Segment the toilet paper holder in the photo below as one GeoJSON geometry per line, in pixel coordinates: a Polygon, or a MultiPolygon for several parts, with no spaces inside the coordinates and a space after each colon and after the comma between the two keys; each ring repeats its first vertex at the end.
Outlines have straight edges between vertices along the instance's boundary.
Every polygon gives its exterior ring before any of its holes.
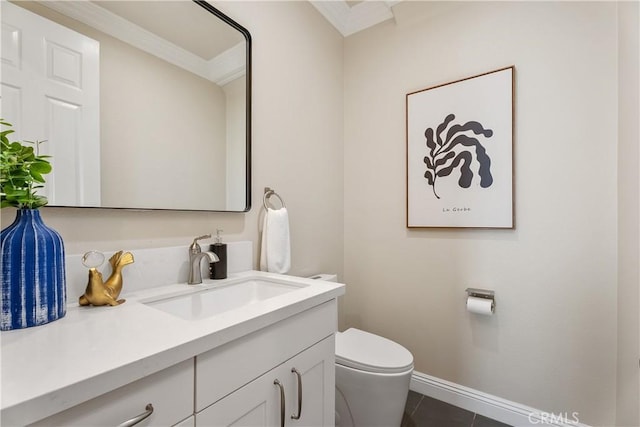
{"type": "Polygon", "coordinates": [[[491,290],[472,288],[466,288],[467,293],[466,304],[467,311],[478,314],[492,316],[495,311],[495,292],[491,290]]]}
{"type": "Polygon", "coordinates": [[[484,298],[494,300],[495,298],[495,293],[493,290],[489,290],[476,288],[468,288],[467,287],[466,292],[468,295],[468,297],[473,297],[484,298]]]}

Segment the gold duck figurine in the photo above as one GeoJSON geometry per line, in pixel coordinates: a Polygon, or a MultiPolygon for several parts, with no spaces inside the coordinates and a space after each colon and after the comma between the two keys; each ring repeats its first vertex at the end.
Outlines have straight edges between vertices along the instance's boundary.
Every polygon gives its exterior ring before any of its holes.
{"type": "Polygon", "coordinates": [[[118,251],[109,260],[112,270],[111,274],[105,283],[101,273],[94,267],[89,269],[89,280],[85,292],[79,299],[79,304],[82,306],[90,305],[99,306],[106,305],[115,306],[124,303],[125,299],[117,299],[122,289],[123,285],[122,270],[125,266],[134,262],[133,255],[129,252],[118,251]]]}

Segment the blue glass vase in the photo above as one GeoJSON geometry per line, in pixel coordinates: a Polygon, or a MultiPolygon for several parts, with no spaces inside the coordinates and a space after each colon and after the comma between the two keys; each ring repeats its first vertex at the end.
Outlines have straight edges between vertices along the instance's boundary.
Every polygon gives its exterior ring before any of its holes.
{"type": "Polygon", "coordinates": [[[18,209],[14,223],[1,231],[0,242],[2,257],[2,292],[0,330],[10,330],[42,325],[64,317],[66,309],[65,254],[62,238],[57,232],[44,224],[38,209],[18,209]]]}

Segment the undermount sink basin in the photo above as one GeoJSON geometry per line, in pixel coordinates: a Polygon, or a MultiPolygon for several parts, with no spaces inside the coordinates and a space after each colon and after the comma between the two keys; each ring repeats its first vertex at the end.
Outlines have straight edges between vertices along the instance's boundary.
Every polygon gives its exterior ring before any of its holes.
{"type": "Polygon", "coordinates": [[[246,306],[250,305],[300,289],[303,285],[295,285],[259,279],[250,279],[238,283],[205,289],[188,294],[144,302],[148,306],[187,320],[197,320],[206,318],[246,306]]]}

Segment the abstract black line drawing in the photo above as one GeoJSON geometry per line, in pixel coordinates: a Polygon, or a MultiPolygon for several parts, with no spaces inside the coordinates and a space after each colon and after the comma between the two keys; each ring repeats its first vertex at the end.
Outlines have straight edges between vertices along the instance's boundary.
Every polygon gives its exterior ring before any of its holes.
{"type": "Polygon", "coordinates": [[[492,137],[494,132],[490,129],[485,129],[483,125],[476,121],[470,121],[462,125],[456,124],[449,126],[455,119],[455,114],[448,114],[442,123],[438,125],[435,131],[431,126],[425,130],[426,145],[429,150],[428,155],[423,160],[427,168],[424,177],[431,187],[436,198],[441,199],[436,190],[436,179],[449,176],[455,169],[459,168],[460,174],[458,185],[462,188],[469,188],[473,182],[474,174],[471,168],[473,157],[472,149],[475,148],[475,158],[479,164],[478,172],[481,188],[489,188],[493,183],[493,177],[491,173],[491,159],[487,153],[485,148],[476,137],[468,136],[470,132],[477,136],[492,137]],[[446,129],[446,134],[443,138],[446,129]]]}

